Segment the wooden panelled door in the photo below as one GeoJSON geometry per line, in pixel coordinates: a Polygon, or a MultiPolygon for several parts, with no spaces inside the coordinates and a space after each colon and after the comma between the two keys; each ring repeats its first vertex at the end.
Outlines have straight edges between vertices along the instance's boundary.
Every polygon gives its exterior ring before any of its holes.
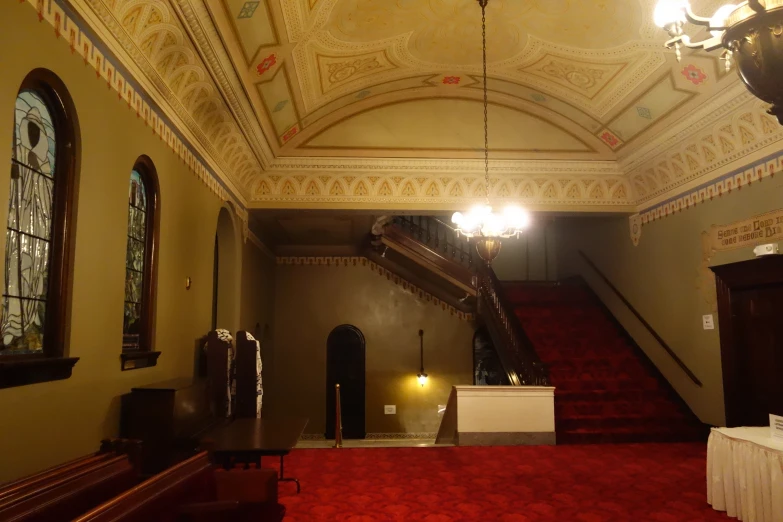
{"type": "Polygon", "coordinates": [[[328,337],[327,344],[326,431],[324,436],[328,439],[334,439],[336,422],[335,413],[335,385],[339,383],[341,390],[341,408],[343,432],[343,439],[365,439],[365,342],[364,337],[360,330],[354,326],[348,325],[342,325],[335,328],[328,337]]]}
{"type": "Polygon", "coordinates": [[[775,256],[715,267],[719,305],[719,319],[727,426],[765,426],[769,424],[769,414],[783,415],[783,257],[775,256]]]}

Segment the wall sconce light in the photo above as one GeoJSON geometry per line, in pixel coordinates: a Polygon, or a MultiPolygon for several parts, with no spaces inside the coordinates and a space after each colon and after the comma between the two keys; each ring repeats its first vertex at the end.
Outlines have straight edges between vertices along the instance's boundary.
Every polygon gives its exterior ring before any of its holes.
{"type": "Polygon", "coordinates": [[[423,387],[427,381],[428,375],[424,372],[423,355],[423,338],[424,332],[420,329],[418,333],[420,338],[420,371],[417,375],[418,380],[419,384],[423,387]]]}

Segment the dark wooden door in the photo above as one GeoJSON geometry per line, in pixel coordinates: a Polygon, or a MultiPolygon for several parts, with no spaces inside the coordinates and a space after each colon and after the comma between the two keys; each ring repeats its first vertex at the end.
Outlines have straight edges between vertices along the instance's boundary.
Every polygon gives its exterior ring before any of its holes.
{"type": "Polygon", "coordinates": [[[776,256],[712,268],[717,276],[719,307],[719,320],[727,426],[766,426],[769,422],[769,414],[783,415],[783,321],[783,258],[776,256]]]}
{"type": "Polygon", "coordinates": [[[326,431],[325,435],[327,439],[334,439],[336,422],[335,411],[335,385],[340,383],[341,407],[343,437],[347,439],[362,439],[366,436],[365,427],[365,343],[363,335],[359,329],[350,325],[341,325],[334,329],[328,337],[327,342],[326,431]]]}
{"type": "Polygon", "coordinates": [[[770,413],[783,416],[783,284],[737,291],[732,303],[737,334],[739,355],[737,371],[740,377],[738,392],[744,396],[742,401],[745,405],[739,425],[762,426],[768,425],[770,413]]]}

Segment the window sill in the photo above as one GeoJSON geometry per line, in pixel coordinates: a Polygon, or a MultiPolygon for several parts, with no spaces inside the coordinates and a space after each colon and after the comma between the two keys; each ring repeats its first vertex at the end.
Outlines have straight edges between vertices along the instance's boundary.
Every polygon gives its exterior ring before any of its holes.
{"type": "Polygon", "coordinates": [[[135,352],[126,352],[121,354],[121,370],[125,371],[150,367],[156,366],[158,357],[160,356],[161,352],[157,351],[137,351],[135,352]]]}
{"type": "Polygon", "coordinates": [[[0,361],[0,389],[71,378],[72,368],[80,358],[47,357],[29,358],[23,358],[5,361],[0,361]]]}

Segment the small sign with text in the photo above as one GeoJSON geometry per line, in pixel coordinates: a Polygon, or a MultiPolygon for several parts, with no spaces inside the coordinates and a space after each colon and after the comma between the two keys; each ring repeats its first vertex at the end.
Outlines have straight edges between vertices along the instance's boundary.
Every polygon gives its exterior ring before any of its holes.
{"type": "Polygon", "coordinates": [[[783,440],[783,416],[779,416],[771,414],[769,415],[770,421],[770,427],[771,437],[776,439],[783,440]]]}

